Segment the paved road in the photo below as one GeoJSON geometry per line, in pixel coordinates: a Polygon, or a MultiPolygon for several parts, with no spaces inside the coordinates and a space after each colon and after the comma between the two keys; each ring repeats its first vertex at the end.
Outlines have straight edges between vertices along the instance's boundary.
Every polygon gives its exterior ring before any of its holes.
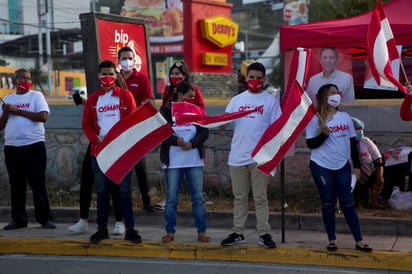
{"type": "Polygon", "coordinates": [[[381,274],[394,273],[411,273],[409,272],[403,272],[383,270],[355,268],[299,265],[270,264],[264,263],[221,262],[215,261],[172,260],[164,259],[143,259],[115,257],[89,257],[67,256],[51,256],[19,255],[0,256],[0,273],[21,274],[47,273],[60,274],[86,273],[89,274],[124,274],[132,273],[169,274],[179,274],[194,273],[198,274],[215,273],[235,274],[268,273],[286,274],[297,273],[313,274],[332,273],[342,274],[367,273],[381,274]]]}

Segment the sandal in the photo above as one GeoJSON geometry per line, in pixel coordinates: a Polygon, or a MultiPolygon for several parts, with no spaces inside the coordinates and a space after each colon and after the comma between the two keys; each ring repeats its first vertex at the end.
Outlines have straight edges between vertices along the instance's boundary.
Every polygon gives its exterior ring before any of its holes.
{"type": "Polygon", "coordinates": [[[204,233],[199,233],[198,236],[198,241],[205,243],[206,242],[210,242],[210,237],[206,236],[206,234],[204,233]]]}
{"type": "Polygon", "coordinates": [[[337,243],[329,243],[327,247],[327,250],[330,251],[336,251],[338,248],[336,244],[337,243]]]}
{"type": "Polygon", "coordinates": [[[356,250],[360,250],[364,252],[372,252],[372,248],[368,246],[370,245],[367,244],[362,245],[364,246],[358,246],[360,245],[356,244],[356,250]]]}
{"type": "Polygon", "coordinates": [[[166,234],[166,235],[162,237],[162,243],[168,243],[174,240],[174,234],[170,233],[166,234]]]}

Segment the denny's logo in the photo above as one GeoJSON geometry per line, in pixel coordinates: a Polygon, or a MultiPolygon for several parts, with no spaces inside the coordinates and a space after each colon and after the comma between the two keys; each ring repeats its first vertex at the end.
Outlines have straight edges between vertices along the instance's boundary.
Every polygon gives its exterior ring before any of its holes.
{"type": "Polygon", "coordinates": [[[217,16],[213,17],[200,20],[202,38],[208,40],[214,44],[221,48],[234,44],[238,38],[238,24],[231,20],[223,16],[217,16]]]}

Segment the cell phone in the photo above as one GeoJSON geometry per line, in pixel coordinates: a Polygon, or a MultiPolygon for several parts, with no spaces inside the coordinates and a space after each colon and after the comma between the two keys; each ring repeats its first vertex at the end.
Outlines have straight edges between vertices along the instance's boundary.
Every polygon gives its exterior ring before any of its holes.
{"type": "Polygon", "coordinates": [[[82,99],[79,93],[74,93],[73,96],[73,100],[76,105],[78,105],[82,104],[82,99]]]}

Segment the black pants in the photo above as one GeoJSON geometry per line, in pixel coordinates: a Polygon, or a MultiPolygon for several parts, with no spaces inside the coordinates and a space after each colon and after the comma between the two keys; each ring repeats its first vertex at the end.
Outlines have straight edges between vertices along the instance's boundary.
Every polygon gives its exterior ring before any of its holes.
{"type": "MultiPolygon", "coordinates": [[[[94,178],[91,165],[91,161],[90,148],[91,146],[90,143],[85,154],[83,162],[81,174],[80,191],[80,219],[88,219],[89,212],[92,196],[92,190],[94,183],[94,178]]],[[[112,198],[112,203],[116,221],[122,221],[123,217],[120,209],[116,192],[115,185],[113,185],[111,196],[112,198]]]]}
{"type": "Polygon", "coordinates": [[[16,222],[22,225],[27,225],[28,221],[26,211],[26,200],[27,182],[32,190],[35,212],[35,217],[38,222],[42,224],[53,219],[51,215],[48,197],[45,182],[45,175],[47,160],[45,144],[44,142],[38,142],[30,145],[15,147],[17,146],[5,146],[4,150],[6,167],[8,172],[11,192],[11,199],[12,219],[16,222]]]}
{"type": "Polygon", "coordinates": [[[150,204],[150,197],[148,193],[149,189],[148,186],[146,173],[145,168],[145,162],[143,157],[134,167],[135,172],[136,172],[138,183],[142,198],[143,203],[146,204],[150,204]]]}

